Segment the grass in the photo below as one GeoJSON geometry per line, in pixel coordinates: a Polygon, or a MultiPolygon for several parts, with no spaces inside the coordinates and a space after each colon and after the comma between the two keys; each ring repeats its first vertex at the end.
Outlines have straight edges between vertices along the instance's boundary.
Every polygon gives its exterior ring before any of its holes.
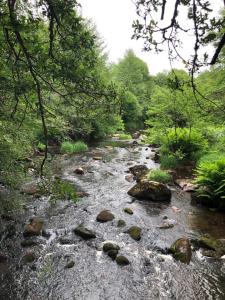
{"type": "Polygon", "coordinates": [[[74,203],[78,201],[76,190],[73,184],[69,182],[61,180],[62,179],[58,179],[53,183],[52,190],[52,194],[51,201],[64,200],[70,200],[74,202],[74,203]]]}
{"type": "Polygon", "coordinates": [[[119,139],[122,140],[131,140],[132,138],[133,137],[129,134],[127,134],[123,133],[119,135],[119,139]]]}
{"type": "Polygon", "coordinates": [[[82,153],[87,151],[88,149],[88,147],[84,142],[80,141],[74,143],[67,141],[66,141],[61,144],[61,152],[64,153],[70,154],[77,153],[82,153]]]}
{"type": "Polygon", "coordinates": [[[154,181],[162,183],[168,183],[172,181],[172,176],[167,172],[163,170],[159,169],[154,169],[156,170],[151,170],[148,175],[148,179],[152,181],[154,181]]]}

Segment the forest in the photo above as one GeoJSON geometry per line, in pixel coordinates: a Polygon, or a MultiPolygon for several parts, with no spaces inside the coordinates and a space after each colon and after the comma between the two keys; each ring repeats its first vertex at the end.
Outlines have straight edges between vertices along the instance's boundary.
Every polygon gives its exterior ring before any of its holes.
{"type": "MultiPolygon", "coordinates": [[[[38,217],[43,214],[46,223],[47,206],[73,205],[72,211],[77,209],[77,222],[84,223],[83,210],[90,210],[85,201],[87,195],[91,211],[95,197],[89,192],[98,193],[94,180],[82,181],[79,176],[94,175],[96,170],[87,171],[90,164],[82,165],[89,157],[104,170],[101,181],[102,194],[106,202],[96,202],[99,208],[106,208],[96,218],[101,223],[112,221],[115,217],[107,210],[117,208],[117,203],[111,204],[111,188],[117,189],[116,181],[105,183],[117,167],[123,175],[128,167],[132,175],[126,175],[125,193],[137,199],[163,202],[174,188],[179,196],[186,192],[191,196],[190,205],[197,206],[197,224],[211,219],[211,223],[199,231],[201,236],[198,241],[186,230],[181,245],[174,243],[163,255],[172,254],[176,260],[190,264],[190,249],[204,248],[206,257],[220,258],[225,255],[224,235],[225,185],[225,53],[224,43],[225,29],[224,9],[216,18],[210,19],[209,1],[175,1],[174,14],[169,27],[161,30],[163,40],[174,48],[169,53],[171,61],[180,56],[177,50],[177,36],[182,27],[177,18],[179,5],[188,10],[188,18],[194,21],[195,28],[194,55],[185,63],[186,69],[172,69],[157,74],[129,48],[118,62],[110,62],[104,43],[94,24],[79,13],[80,4],[76,0],[32,1],[0,0],[0,192],[1,237],[0,260],[0,271],[5,284],[2,290],[2,299],[34,299],[36,288],[40,299],[76,299],[70,294],[56,298],[54,291],[54,272],[57,268],[54,259],[50,262],[38,251],[40,259],[31,251],[25,254],[27,264],[37,262],[36,268],[40,268],[39,276],[44,280],[43,289],[32,285],[30,298],[27,291],[14,288],[9,292],[8,274],[12,272],[14,265],[5,273],[1,269],[1,263],[11,259],[15,261],[15,254],[3,254],[10,237],[10,245],[17,245],[19,234],[7,231],[19,215],[24,220],[32,216],[38,217]],[[134,154],[131,159],[135,169],[129,168],[129,159],[125,169],[118,165],[111,167],[110,163],[114,156],[113,152],[103,160],[102,144],[109,151],[118,151],[117,160],[126,148],[134,154]],[[211,63],[206,63],[207,54],[201,62],[198,49],[209,44],[215,50],[211,63]],[[78,179],[73,181],[66,172],[61,172],[71,165],[78,179]],[[20,196],[5,197],[5,190],[20,196]],[[143,158],[135,158],[138,151],[145,152],[143,158]],[[79,190],[82,183],[88,193],[79,190]],[[146,186],[154,181],[158,187],[146,186]],[[29,198],[28,202],[21,200],[21,196],[29,198]],[[136,179],[136,187],[129,189],[136,179]],[[45,294],[51,285],[51,294],[45,294]],[[194,247],[188,243],[195,239],[194,247]],[[184,254],[180,247],[186,248],[184,254]],[[203,232],[211,236],[202,236],[203,232]],[[78,213],[80,206],[83,211],[78,213]],[[215,220],[222,222],[214,224],[215,220]],[[147,153],[150,149],[152,156],[147,153]]],[[[145,20],[145,24],[139,20],[133,23],[134,39],[142,39],[149,54],[163,44],[155,30],[159,24],[153,20],[146,27],[146,18],[153,8],[163,20],[167,1],[135,1],[137,9],[137,15],[145,20]]],[[[181,299],[177,282],[163,298],[163,288],[159,291],[160,296],[154,295],[149,298],[147,292],[141,297],[137,291],[125,290],[125,298],[118,294],[92,298],[82,288],[71,290],[80,293],[77,299],[171,299],[181,299]]],[[[29,238],[40,234],[43,223],[31,220],[23,233],[25,238],[21,247],[37,246],[37,241],[29,238]]],[[[104,243],[103,250],[122,267],[131,263],[125,256],[117,256],[119,250],[104,243]],[[104,250],[106,245],[111,249],[104,250]]],[[[202,289],[198,297],[192,283],[187,289],[187,299],[205,299],[208,290],[202,289]]],[[[80,229],[79,225],[74,232],[83,239],[96,238],[87,228],[80,229]]],[[[218,278],[218,287],[209,295],[223,299],[225,289],[218,278]]],[[[173,230],[174,223],[164,221],[171,218],[161,212],[159,216],[164,218],[160,229],[173,230]]],[[[136,242],[141,239],[139,227],[132,226],[127,232],[136,242]]],[[[185,209],[181,199],[167,209],[179,215],[179,204],[185,209]]],[[[125,215],[132,215],[135,207],[126,206],[125,215]]],[[[72,269],[77,259],[67,261],[66,268],[72,269]]],[[[118,220],[118,227],[126,226],[127,218],[118,220]]],[[[57,232],[61,244],[67,244],[67,240],[57,232]]],[[[24,271],[22,280],[29,281],[28,271],[24,271]]],[[[72,217],[65,212],[64,216],[73,224],[72,217]]],[[[146,221],[145,211],[140,219],[146,221]]],[[[160,209],[153,204],[152,211],[160,209]]],[[[124,275],[118,275],[122,283],[124,275]]],[[[35,281],[36,275],[32,275],[31,280],[35,281]]],[[[88,284],[79,279],[83,286],[88,284]]],[[[138,275],[142,271],[136,269],[138,275]]]]}

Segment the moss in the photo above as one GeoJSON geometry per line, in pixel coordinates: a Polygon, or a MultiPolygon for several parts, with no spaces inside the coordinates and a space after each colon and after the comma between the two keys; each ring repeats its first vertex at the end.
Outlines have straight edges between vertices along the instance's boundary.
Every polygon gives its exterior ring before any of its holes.
{"type": "Polygon", "coordinates": [[[129,265],[130,263],[128,259],[124,256],[117,256],[116,259],[117,264],[123,266],[129,265]]]}
{"type": "Polygon", "coordinates": [[[132,238],[137,241],[139,241],[141,238],[141,228],[140,228],[137,226],[133,226],[127,231],[131,237],[132,238]]]}

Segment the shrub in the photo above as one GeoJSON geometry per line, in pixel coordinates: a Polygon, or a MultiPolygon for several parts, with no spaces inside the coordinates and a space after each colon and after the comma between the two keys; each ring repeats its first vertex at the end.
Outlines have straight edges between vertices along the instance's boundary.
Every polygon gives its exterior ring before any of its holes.
{"type": "Polygon", "coordinates": [[[61,152],[70,154],[75,153],[79,153],[86,152],[88,149],[87,145],[84,142],[80,141],[74,143],[66,141],[62,143],[61,148],[61,152]]]}
{"type": "Polygon", "coordinates": [[[148,179],[150,180],[159,182],[164,183],[168,183],[172,181],[172,176],[167,172],[160,169],[154,169],[156,170],[151,170],[148,175],[148,179]]]}
{"type": "Polygon", "coordinates": [[[176,133],[174,129],[170,129],[166,136],[164,136],[162,142],[163,146],[161,148],[161,152],[163,155],[174,154],[176,158],[177,157],[179,162],[184,162],[188,160],[196,160],[204,150],[206,150],[208,145],[206,139],[197,131],[193,129],[192,129],[191,133],[188,128],[177,128],[176,133]]]}
{"type": "MultiPolygon", "coordinates": [[[[216,206],[220,206],[225,204],[225,155],[218,155],[216,160],[212,160],[213,157],[212,154],[202,158],[196,170],[196,178],[195,182],[197,183],[199,187],[198,192],[199,196],[210,199],[211,202],[216,206]]],[[[216,158],[216,154],[214,152],[214,159],[216,158]]]]}
{"type": "Polygon", "coordinates": [[[160,157],[160,162],[162,170],[163,169],[168,169],[172,168],[173,169],[179,166],[179,162],[180,164],[179,159],[176,155],[171,153],[172,154],[165,154],[160,157]]]}
{"type": "Polygon", "coordinates": [[[119,139],[122,140],[131,140],[132,138],[133,137],[129,134],[126,134],[122,133],[121,135],[120,133],[119,139]]]}

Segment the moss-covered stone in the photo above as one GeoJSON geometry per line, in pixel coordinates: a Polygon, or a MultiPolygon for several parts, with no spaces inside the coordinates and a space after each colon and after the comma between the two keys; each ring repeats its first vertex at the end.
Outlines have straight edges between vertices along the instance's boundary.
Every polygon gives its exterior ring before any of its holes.
{"type": "Polygon", "coordinates": [[[123,266],[129,265],[130,263],[128,259],[124,256],[117,256],[116,259],[117,264],[123,266]]]}
{"type": "Polygon", "coordinates": [[[109,211],[108,210],[104,210],[100,212],[97,216],[96,220],[99,222],[104,223],[110,221],[111,221],[115,218],[113,214],[109,211]]]}
{"type": "Polygon", "coordinates": [[[124,208],[124,210],[123,211],[128,214],[131,215],[133,215],[133,210],[130,208],[124,208]]]}
{"type": "Polygon", "coordinates": [[[174,242],[170,248],[170,252],[172,253],[174,258],[177,260],[182,262],[183,263],[189,264],[191,259],[192,254],[191,247],[189,240],[190,239],[184,238],[180,238],[174,242]]]}
{"type": "Polygon", "coordinates": [[[111,250],[107,252],[107,255],[113,260],[115,260],[117,256],[119,251],[117,250],[111,250]]]}
{"type": "Polygon", "coordinates": [[[139,241],[141,238],[141,228],[140,228],[137,226],[132,226],[132,227],[128,229],[127,233],[131,236],[131,238],[137,241],[139,241]]]}
{"type": "Polygon", "coordinates": [[[118,227],[122,227],[126,226],[126,222],[124,220],[120,219],[120,221],[119,219],[117,225],[118,227]]]}
{"type": "Polygon", "coordinates": [[[86,240],[94,238],[96,238],[96,235],[93,231],[86,228],[81,225],[78,226],[78,227],[74,229],[75,234],[81,237],[86,240]]]}
{"type": "Polygon", "coordinates": [[[118,250],[116,251],[120,250],[120,248],[117,244],[109,242],[108,242],[104,244],[103,247],[103,251],[106,252],[110,251],[111,250],[118,250]]]}
{"type": "Polygon", "coordinates": [[[143,179],[134,186],[128,192],[129,195],[138,199],[151,200],[151,201],[162,202],[169,202],[171,199],[171,192],[169,188],[165,185],[161,183],[153,181],[149,181],[148,179],[143,179]]]}
{"type": "Polygon", "coordinates": [[[198,241],[200,247],[205,248],[209,250],[212,250],[216,252],[218,256],[221,256],[225,254],[225,243],[218,239],[216,239],[212,237],[209,235],[204,235],[200,237],[198,241]]]}

